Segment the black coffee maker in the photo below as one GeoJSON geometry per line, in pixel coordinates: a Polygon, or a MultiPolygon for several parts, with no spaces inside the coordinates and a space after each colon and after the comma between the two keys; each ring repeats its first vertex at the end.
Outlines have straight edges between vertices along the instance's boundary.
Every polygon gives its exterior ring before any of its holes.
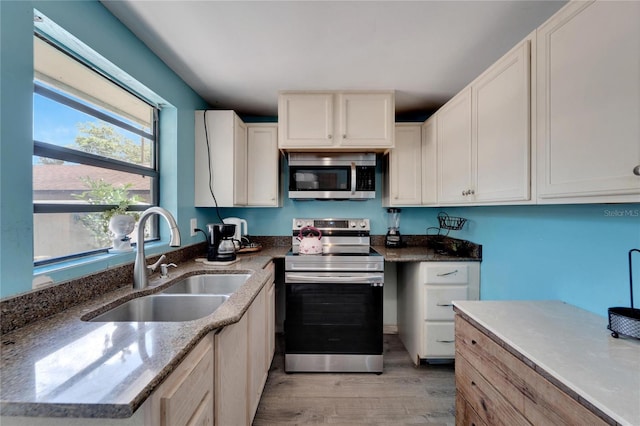
{"type": "Polygon", "coordinates": [[[400,223],[399,225],[400,220],[401,208],[388,208],[387,211],[389,215],[388,218],[388,229],[387,233],[385,237],[385,246],[394,248],[403,247],[404,243],[400,234],[400,223]]]}
{"type": "Polygon", "coordinates": [[[209,234],[208,241],[208,247],[207,260],[223,262],[232,261],[236,259],[235,247],[233,239],[235,233],[236,225],[234,224],[227,224],[217,223],[215,224],[207,224],[209,234]]]}

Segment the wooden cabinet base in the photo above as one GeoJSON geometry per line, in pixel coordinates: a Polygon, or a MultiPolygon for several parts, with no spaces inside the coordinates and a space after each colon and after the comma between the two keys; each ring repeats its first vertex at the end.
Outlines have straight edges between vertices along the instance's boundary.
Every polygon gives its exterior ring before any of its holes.
{"type": "MultiPolygon", "coordinates": [[[[471,409],[488,425],[604,425],[608,423],[576,400],[577,396],[571,395],[559,388],[535,370],[535,366],[529,365],[457,314],[455,319],[456,337],[456,386],[458,394],[465,404],[459,408],[464,418],[472,416],[465,411],[471,409]]],[[[461,420],[458,425],[467,424],[461,420]]]]}

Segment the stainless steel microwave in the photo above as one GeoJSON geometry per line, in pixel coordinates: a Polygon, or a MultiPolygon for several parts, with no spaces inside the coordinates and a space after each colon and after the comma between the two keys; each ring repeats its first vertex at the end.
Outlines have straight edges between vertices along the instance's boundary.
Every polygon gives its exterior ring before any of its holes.
{"type": "Polygon", "coordinates": [[[288,153],[289,190],[288,195],[290,199],[331,199],[342,200],[346,199],[361,200],[376,198],[375,185],[376,153],[288,153]]]}

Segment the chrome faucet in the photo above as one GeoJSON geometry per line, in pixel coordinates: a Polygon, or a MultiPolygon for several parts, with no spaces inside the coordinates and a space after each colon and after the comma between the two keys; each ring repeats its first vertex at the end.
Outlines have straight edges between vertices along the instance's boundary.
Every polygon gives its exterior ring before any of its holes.
{"type": "Polygon", "coordinates": [[[137,237],[137,250],[134,267],[133,289],[143,289],[147,287],[148,283],[148,270],[154,271],[161,259],[153,265],[147,267],[144,252],[144,230],[146,221],[152,214],[157,214],[165,219],[169,226],[171,235],[169,245],[173,247],[179,247],[181,243],[180,233],[176,221],[169,211],[159,206],[154,206],[144,211],[140,216],[138,224],[137,237]]]}

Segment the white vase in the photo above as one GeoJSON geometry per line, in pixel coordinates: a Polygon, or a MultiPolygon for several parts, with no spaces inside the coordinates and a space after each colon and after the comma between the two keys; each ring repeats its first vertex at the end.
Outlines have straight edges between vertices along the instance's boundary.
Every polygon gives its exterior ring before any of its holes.
{"type": "Polygon", "coordinates": [[[111,253],[118,253],[129,252],[133,250],[131,246],[130,238],[128,236],[135,228],[135,224],[136,222],[133,216],[124,214],[119,214],[111,217],[109,224],[109,229],[113,235],[113,247],[108,251],[111,253]]]}

